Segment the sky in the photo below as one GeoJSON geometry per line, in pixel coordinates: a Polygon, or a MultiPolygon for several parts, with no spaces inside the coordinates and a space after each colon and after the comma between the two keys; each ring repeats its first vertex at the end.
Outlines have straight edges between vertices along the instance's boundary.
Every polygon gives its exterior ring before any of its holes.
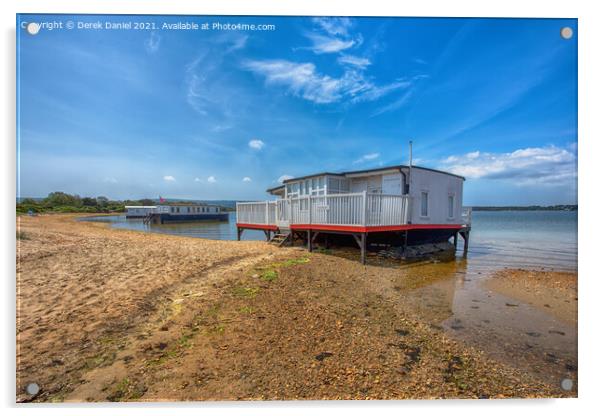
{"type": "Polygon", "coordinates": [[[165,198],[216,200],[267,199],[265,191],[287,178],[325,171],[357,170],[408,163],[408,141],[413,140],[413,164],[465,175],[464,205],[544,205],[577,203],[577,20],[569,19],[374,18],[22,15],[17,17],[17,73],[18,197],[41,197],[55,191],[116,199],[165,198]],[[105,29],[105,23],[144,22],[143,29],[105,29]],[[21,22],[42,24],[38,34],[28,34],[21,22]],[[199,30],[175,29],[177,23],[197,23],[199,30]],[[83,23],[100,22],[103,29],[77,29],[83,23]],[[563,27],[570,27],[574,34],[569,40],[560,35],[563,27]],[[238,24],[261,26],[262,30],[251,30],[238,24]]]}

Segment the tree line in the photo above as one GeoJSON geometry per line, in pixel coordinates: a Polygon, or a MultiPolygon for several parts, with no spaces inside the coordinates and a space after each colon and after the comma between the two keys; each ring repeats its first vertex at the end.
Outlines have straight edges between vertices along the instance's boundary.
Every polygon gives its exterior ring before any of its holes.
{"type": "Polygon", "coordinates": [[[63,213],[76,213],[80,212],[101,213],[124,212],[126,205],[155,205],[155,201],[151,199],[131,200],[120,201],[112,200],[104,196],[92,197],[82,197],[62,192],[52,192],[47,197],[40,200],[31,198],[25,198],[17,202],[16,207],[17,214],[52,212],[63,213]]]}

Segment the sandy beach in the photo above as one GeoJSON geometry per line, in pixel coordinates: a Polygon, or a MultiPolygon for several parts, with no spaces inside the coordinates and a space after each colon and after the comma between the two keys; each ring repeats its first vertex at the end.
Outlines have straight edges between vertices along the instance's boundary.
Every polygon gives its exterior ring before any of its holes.
{"type": "MultiPolygon", "coordinates": [[[[357,261],[296,248],[277,248],[263,242],[216,241],[112,229],[105,224],[77,221],[74,215],[47,215],[18,218],[17,291],[17,400],[51,402],[74,401],[132,401],[465,398],[552,397],[576,396],[544,382],[523,371],[489,358],[482,352],[449,337],[439,328],[409,312],[403,294],[433,280],[414,274],[404,275],[397,269],[373,265],[361,266],[357,261]],[[26,384],[37,382],[41,392],[33,398],[24,393],[26,384]]],[[[541,273],[515,270],[490,280],[492,289],[530,302],[566,320],[577,316],[564,302],[576,298],[568,276],[546,279],[541,273]],[[523,291],[522,280],[528,281],[529,291],[523,291]]]]}
{"type": "Polygon", "coordinates": [[[487,281],[486,286],[495,291],[527,303],[553,315],[560,320],[576,325],[578,300],[577,293],[577,273],[546,271],[535,271],[520,269],[507,269],[495,273],[492,279],[487,281]]]}

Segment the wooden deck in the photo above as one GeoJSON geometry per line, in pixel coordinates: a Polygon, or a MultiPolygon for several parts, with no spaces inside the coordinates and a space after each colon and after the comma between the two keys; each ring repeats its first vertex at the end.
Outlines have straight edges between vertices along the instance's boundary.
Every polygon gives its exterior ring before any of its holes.
{"type": "Polygon", "coordinates": [[[364,192],[354,193],[309,196],[271,201],[236,203],[238,239],[245,229],[263,230],[268,241],[274,233],[288,232],[298,235],[303,235],[309,250],[313,249],[312,244],[319,234],[349,234],[354,237],[361,250],[362,262],[365,262],[365,256],[368,234],[373,233],[404,232],[406,241],[409,232],[419,230],[447,230],[454,239],[454,245],[457,245],[457,235],[460,234],[464,239],[466,252],[468,245],[468,235],[470,230],[471,214],[470,209],[464,209],[461,220],[454,223],[421,223],[412,224],[410,220],[411,198],[407,195],[370,194],[364,192]]]}

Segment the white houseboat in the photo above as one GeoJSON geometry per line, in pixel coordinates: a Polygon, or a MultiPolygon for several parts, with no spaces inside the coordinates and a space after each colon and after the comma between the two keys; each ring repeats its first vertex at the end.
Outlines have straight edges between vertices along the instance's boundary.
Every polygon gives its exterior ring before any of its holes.
{"type": "Polygon", "coordinates": [[[330,234],[351,234],[360,247],[362,262],[365,262],[367,244],[371,243],[396,240],[404,245],[444,241],[452,237],[456,246],[458,233],[464,238],[464,247],[466,252],[470,227],[470,210],[462,206],[464,178],[455,174],[418,166],[397,165],[375,169],[335,173],[325,172],[285,180],[282,185],[267,190],[277,200],[237,203],[237,221],[238,237],[246,229],[259,229],[265,231],[267,239],[272,239],[272,233],[282,242],[301,237],[306,241],[309,251],[318,237],[330,234]]]}
{"type": "Polygon", "coordinates": [[[126,218],[143,218],[145,217],[155,209],[156,209],[156,206],[125,206],[126,212],[126,218]]]}
{"type": "Polygon", "coordinates": [[[143,218],[145,223],[163,224],[167,222],[207,221],[228,221],[228,213],[222,211],[221,206],[207,204],[181,203],[174,203],[168,205],[146,206],[126,206],[126,218],[143,218]]]}

